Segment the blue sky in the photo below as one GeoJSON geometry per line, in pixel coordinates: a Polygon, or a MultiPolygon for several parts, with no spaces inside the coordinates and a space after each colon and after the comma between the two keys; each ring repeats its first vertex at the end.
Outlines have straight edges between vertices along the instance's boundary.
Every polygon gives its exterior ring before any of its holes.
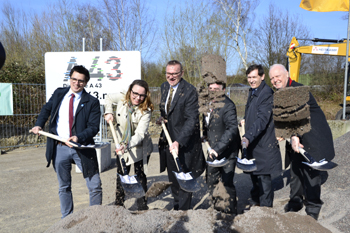
{"type": "MultiPolygon", "coordinates": [[[[298,14],[309,27],[313,36],[319,38],[339,39],[347,37],[347,20],[343,20],[342,17],[348,13],[344,12],[313,12],[307,11],[299,7],[300,1],[302,0],[287,0],[289,1],[281,0],[262,0],[256,10],[257,18],[260,15],[264,15],[268,10],[270,2],[279,8],[283,10],[288,10],[291,15],[298,14]]],[[[58,0],[12,0],[10,1],[14,6],[18,6],[23,9],[27,9],[33,11],[39,12],[47,6],[49,2],[55,2],[58,0]]],[[[150,9],[157,11],[157,14],[161,15],[160,12],[164,12],[166,11],[168,0],[148,0],[150,9]]],[[[92,2],[94,1],[88,0],[79,0],[79,2],[92,2]]],[[[182,3],[187,2],[184,0],[176,0],[182,3]]],[[[158,21],[162,22],[163,15],[158,21]]],[[[2,0],[0,4],[4,2],[10,0],[2,0]]]]}
{"type": "MultiPolygon", "coordinates": [[[[274,4],[276,8],[283,10],[288,10],[290,15],[298,15],[302,22],[304,22],[310,29],[312,38],[341,39],[347,37],[347,27],[348,21],[341,18],[349,13],[345,12],[310,12],[299,7],[301,0],[260,0],[260,4],[255,11],[257,20],[261,16],[267,14],[270,3],[274,4]]],[[[10,1],[14,6],[31,11],[39,12],[47,7],[49,3],[57,2],[59,0],[0,0],[0,7],[3,2],[10,1]]],[[[173,1],[163,0],[146,0],[148,3],[149,10],[153,12],[158,16],[159,14],[158,23],[163,23],[164,15],[167,9],[168,2],[175,4],[173,1]]],[[[81,3],[85,2],[89,2],[93,3],[95,1],[89,0],[75,0],[81,3]]],[[[176,4],[184,4],[187,0],[177,0],[176,4]]],[[[234,69],[231,68],[227,73],[231,73],[234,69]]],[[[0,12],[0,21],[2,20],[0,12]]]]}

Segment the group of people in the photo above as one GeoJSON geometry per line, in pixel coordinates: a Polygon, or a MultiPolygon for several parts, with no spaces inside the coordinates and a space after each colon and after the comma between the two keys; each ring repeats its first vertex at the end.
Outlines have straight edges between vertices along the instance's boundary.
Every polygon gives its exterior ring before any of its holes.
{"type": "MultiPolygon", "coordinates": [[[[164,122],[172,140],[172,145],[168,144],[165,134],[162,130],[159,140],[160,172],[167,170],[168,178],[171,183],[174,210],[191,210],[192,193],[182,190],[176,178],[177,165],[171,153],[173,150],[177,153],[184,172],[191,172],[192,178],[196,180],[206,169],[206,180],[212,203],[214,208],[229,214],[237,215],[237,202],[235,185],[233,181],[238,154],[242,143],[246,144],[248,160],[254,158],[258,169],[250,173],[253,186],[251,191],[250,206],[261,206],[272,207],[274,194],[271,178],[273,174],[281,174],[282,164],[278,141],[275,135],[272,113],[273,105],[273,91],[264,81],[265,76],[262,65],[251,65],[246,73],[250,87],[244,118],[241,122],[237,121],[236,107],[233,101],[224,94],[222,107],[212,109],[203,118],[204,136],[209,143],[207,160],[211,161],[224,158],[229,162],[221,167],[207,166],[202,147],[202,139],[200,133],[198,95],[195,87],[183,79],[184,70],[180,61],[172,60],[166,64],[166,81],[161,86],[160,116],[156,124],[164,122]],[[217,198],[212,195],[215,187],[221,181],[230,197],[228,205],[223,209],[216,206],[217,198]],[[239,123],[245,128],[245,133],[240,138],[239,123]]],[[[152,149],[152,143],[148,129],[154,107],[151,101],[148,83],[142,80],[134,80],[127,90],[107,95],[104,117],[107,122],[115,120],[119,145],[116,150],[124,156],[128,169],[133,164],[137,176],[145,192],[147,191],[147,166],[152,149]],[[113,104],[117,105],[114,113],[113,104]]],[[[94,144],[93,138],[99,130],[99,123],[101,114],[99,101],[87,93],[84,88],[90,78],[88,70],[82,66],[74,66],[70,73],[70,87],[57,89],[49,100],[44,106],[32,131],[38,134],[49,118],[49,132],[82,145],[94,144]]],[[[298,147],[304,147],[321,157],[330,160],[334,157],[334,151],[331,133],[323,113],[310,92],[311,131],[303,136],[294,136],[287,148],[286,152],[291,162],[290,200],[285,208],[286,212],[291,211],[298,211],[305,205],[307,214],[317,219],[322,205],[320,197],[321,182],[320,173],[302,163],[302,157],[298,153],[298,147]]],[[[90,194],[90,205],[102,205],[102,190],[95,149],[77,150],[69,144],[60,142],[48,137],[46,155],[48,166],[52,163],[58,178],[62,218],[73,212],[73,202],[71,188],[71,167],[74,162],[82,171],[90,194]]],[[[300,85],[290,79],[284,66],[277,64],[271,67],[270,72],[271,83],[277,89],[300,85]]],[[[224,91],[226,86],[224,82],[208,83],[209,91],[224,91]]],[[[124,205],[124,196],[118,180],[115,205],[124,205]]],[[[138,210],[148,210],[147,199],[144,197],[137,199],[138,210]]],[[[121,165],[117,162],[119,171],[121,165]]]]}

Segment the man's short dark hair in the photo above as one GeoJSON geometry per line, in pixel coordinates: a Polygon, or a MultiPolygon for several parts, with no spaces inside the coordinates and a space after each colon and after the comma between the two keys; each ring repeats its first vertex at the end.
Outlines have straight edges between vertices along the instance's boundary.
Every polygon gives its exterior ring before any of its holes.
{"type": "Polygon", "coordinates": [[[76,65],[78,66],[74,66],[71,70],[70,73],[70,77],[72,76],[73,72],[77,72],[81,74],[84,74],[85,76],[85,81],[86,83],[89,82],[90,78],[90,76],[89,72],[85,67],[81,65],[76,65]]]}
{"type": "Polygon", "coordinates": [[[216,82],[208,84],[208,87],[212,84],[222,85],[222,89],[225,89],[226,87],[226,83],[224,82],[219,81],[217,82],[216,82]]]}
{"type": "Polygon", "coordinates": [[[258,70],[258,74],[260,77],[264,75],[264,70],[262,66],[263,65],[258,64],[254,64],[250,66],[249,66],[246,72],[246,76],[247,75],[253,71],[257,69],[258,70]]]}
{"type": "Polygon", "coordinates": [[[180,65],[180,69],[182,69],[179,71],[183,71],[183,67],[181,63],[179,61],[175,60],[172,60],[168,62],[166,66],[166,67],[170,65],[180,65]]]}

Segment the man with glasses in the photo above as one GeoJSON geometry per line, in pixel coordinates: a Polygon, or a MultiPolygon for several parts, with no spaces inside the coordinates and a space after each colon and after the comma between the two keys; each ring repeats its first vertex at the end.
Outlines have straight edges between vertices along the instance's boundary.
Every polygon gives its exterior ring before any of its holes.
{"type": "Polygon", "coordinates": [[[198,95],[195,87],[185,81],[182,77],[184,73],[182,65],[178,60],[172,60],[167,63],[166,68],[166,79],[168,80],[161,85],[161,97],[160,108],[161,116],[156,123],[164,121],[173,142],[169,148],[164,132],[162,132],[159,142],[160,164],[161,173],[167,168],[169,181],[172,182],[171,188],[174,199],[174,210],[187,210],[191,208],[192,193],[182,190],[179,185],[173,171],[178,172],[176,164],[170,151],[174,150],[178,155],[181,164],[185,173],[192,172],[193,179],[199,177],[203,172],[205,168],[205,161],[202,149],[199,128],[198,95]]]}
{"type": "MultiPolygon", "coordinates": [[[[82,66],[74,66],[70,72],[70,87],[64,88],[57,88],[49,100],[42,108],[35,125],[32,129],[33,133],[38,134],[44,127],[46,122],[50,116],[49,125],[49,132],[71,141],[79,143],[83,145],[94,144],[93,138],[98,132],[101,113],[99,100],[87,93],[84,88],[87,84],[90,78],[88,70],[82,66]]],[[[46,158],[48,163],[47,168],[52,163],[57,175],[59,186],[59,194],[61,209],[62,219],[73,212],[73,201],[71,187],[71,175],[72,163],[75,163],[83,173],[89,191],[90,201],[90,205],[102,205],[102,191],[101,182],[99,174],[97,158],[95,149],[75,150],[69,143],[63,143],[47,137],[47,143],[46,158]]]]}

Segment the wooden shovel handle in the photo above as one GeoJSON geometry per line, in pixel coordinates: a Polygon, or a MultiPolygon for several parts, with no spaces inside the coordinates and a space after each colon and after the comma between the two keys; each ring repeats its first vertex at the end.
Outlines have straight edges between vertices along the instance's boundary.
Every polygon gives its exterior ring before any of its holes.
{"type": "MultiPolygon", "coordinates": [[[[163,130],[168,142],[169,148],[172,144],[173,143],[169,133],[165,125],[164,121],[161,122],[161,123],[163,130]]],[[[179,171],[180,171],[179,166],[177,162],[178,162],[178,156],[176,152],[174,151],[176,150],[172,150],[171,153],[172,154],[175,161],[175,163],[179,171]]]]}
{"type": "MultiPolygon", "coordinates": [[[[37,133],[41,134],[39,135],[43,135],[47,137],[51,138],[64,143],[67,143],[74,147],[79,147],[80,144],[69,141],[67,141],[67,139],[62,138],[57,135],[52,134],[41,130],[37,133]]],[[[29,133],[32,133],[32,130],[29,130],[29,133]]]]}
{"type": "Polygon", "coordinates": [[[204,142],[207,148],[210,148],[210,146],[207,140],[204,140],[204,142]]]}
{"type": "MultiPolygon", "coordinates": [[[[108,120],[110,121],[108,122],[111,130],[114,141],[117,146],[119,144],[116,133],[112,120],[108,120]]],[[[120,162],[123,172],[124,176],[127,171],[126,170],[125,160],[123,164],[122,162],[123,162],[121,158],[122,154],[123,155],[121,151],[118,151],[117,155],[118,155],[120,162]]]]}
{"type": "Polygon", "coordinates": [[[245,121],[241,123],[242,131],[242,135],[246,134],[245,133],[245,121]]]}

